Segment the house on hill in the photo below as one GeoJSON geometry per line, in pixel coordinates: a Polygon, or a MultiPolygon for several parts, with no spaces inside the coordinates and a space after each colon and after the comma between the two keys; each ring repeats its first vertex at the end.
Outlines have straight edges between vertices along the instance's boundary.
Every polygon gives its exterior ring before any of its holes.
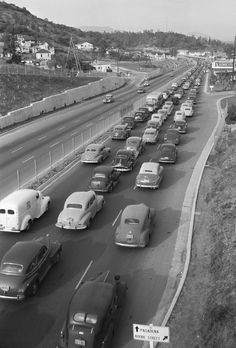
{"type": "Polygon", "coordinates": [[[51,58],[52,53],[48,50],[44,49],[40,49],[40,50],[36,52],[36,60],[43,60],[47,61],[52,59],[51,58]]]}
{"type": "Polygon", "coordinates": [[[87,51],[92,51],[94,48],[93,44],[92,44],[88,42],[84,42],[84,43],[74,45],[76,46],[78,50],[87,51]]]}

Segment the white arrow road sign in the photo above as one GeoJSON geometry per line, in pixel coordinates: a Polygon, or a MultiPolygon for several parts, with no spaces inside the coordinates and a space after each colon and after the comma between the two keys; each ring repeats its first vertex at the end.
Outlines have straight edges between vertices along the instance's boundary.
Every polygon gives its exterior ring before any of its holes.
{"type": "Polygon", "coordinates": [[[153,342],[160,342],[169,343],[169,327],[163,327],[153,326],[152,324],[148,325],[133,324],[133,336],[134,340],[139,340],[153,342]]]}

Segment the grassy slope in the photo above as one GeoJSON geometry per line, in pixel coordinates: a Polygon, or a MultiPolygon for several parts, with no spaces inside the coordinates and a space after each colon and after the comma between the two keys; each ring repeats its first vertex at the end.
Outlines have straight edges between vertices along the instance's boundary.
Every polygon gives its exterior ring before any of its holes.
{"type": "Polygon", "coordinates": [[[51,77],[45,76],[13,75],[4,75],[0,75],[0,113],[3,115],[12,110],[15,110],[28,105],[32,102],[40,100],[45,97],[63,92],[65,90],[73,88],[87,84],[94,81],[99,80],[96,78],[88,78],[84,77],[76,78],[71,78],[51,77]]]}
{"type": "Polygon", "coordinates": [[[208,161],[209,166],[205,169],[201,186],[196,210],[200,215],[196,214],[194,229],[194,234],[192,256],[188,277],[178,302],[169,322],[171,343],[168,347],[183,348],[236,348],[236,308],[235,304],[236,292],[235,288],[236,270],[235,266],[236,254],[236,231],[235,227],[236,207],[236,178],[235,174],[236,168],[235,148],[236,132],[230,134],[224,133],[217,146],[214,155],[211,155],[208,161]]]}

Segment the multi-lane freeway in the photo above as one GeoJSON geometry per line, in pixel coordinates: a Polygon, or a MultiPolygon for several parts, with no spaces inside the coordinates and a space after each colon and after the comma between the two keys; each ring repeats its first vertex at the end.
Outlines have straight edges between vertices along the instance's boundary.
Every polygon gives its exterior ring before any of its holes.
{"type": "MultiPolygon", "coordinates": [[[[0,347],[5,348],[50,348],[56,346],[68,302],[74,288],[90,261],[95,261],[89,271],[88,277],[107,269],[121,275],[128,285],[128,293],[125,307],[118,330],[115,335],[112,348],[128,348],[141,347],[141,342],[132,340],[132,323],[147,324],[155,314],[165,288],[174,249],[181,210],[185,192],[195,164],[216,123],[216,113],[206,115],[204,111],[208,101],[206,96],[202,91],[193,116],[188,122],[188,133],[181,136],[181,141],[178,147],[178,159],[175,165],[164,165],[164,178],[160,188],[156,190],[136,189],[135,178],[142,162],[157,159],[157,145],[146,145],[146,151],[139,157],[138,164],[132,172],[122,174],[120,182],[112,193],[105,194],[106,204],[93,221],[89,230],[81,231],[62,230],[55,227],[57,217],[63,206],[65,200],[70,193],[87,189],[94,165],[77,164],[71,172],[61,177],[45,190],[51,196],[52,204],[48,213],[35,223],[29,232],[20,234],[1,233],[0,238],[0,258],[17,240],[28,240],[48,234],[62,242],[63,248],[61,261],[46,277],[36,296],[23,302],[0,300],[0,347]],[[144,202],[155,209],[155,226],[149,247],[142,249],[132,249],[114,246],[113,238],[117,217],[122,209],[129,204],[144,202]]],[[[82,127],[84,122],[90,122],[102,114],[107,106],[101,105],[101,100],[97,99],[59,112],[55,115],[34,122],[9,133],[1,138],[1,166],[10,170],[25,156],[29,156],[31,152],[38,151],[41,144],[37,139],[43,134],[47,137],[42,140],[45,146],[56,137],[62,137],[65,132],[69,132],[75,127],[74,120],[81,119],[77,127],[82,127]],[[11,153],[11,150],[18,147],[19,151],[11,153]]],[[[132,96],[136,98],[136,88],[115,93],[116,101],[112,107],[116,107],[130,100],[132,96]]],[[[107,144],[111,147],[111,156],[103,164],[109,164],[117,149],[124,146],[123,142],[107,140],[107,144]]],[[[152,83],[157,88],[171,79],[168,75],[152,83]]],[[[145,126],[141,124],[131,133],[135,135],[141,135],[145,126]]],[[[163,137],[163,133],[172,120],[168,119],[161,130],[160,143],[163,137]]]]}

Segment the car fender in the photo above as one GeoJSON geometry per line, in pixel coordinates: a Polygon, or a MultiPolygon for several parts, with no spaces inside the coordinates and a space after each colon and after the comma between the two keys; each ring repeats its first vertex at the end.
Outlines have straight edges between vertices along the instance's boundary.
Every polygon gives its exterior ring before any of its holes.
{"type": "Polygon", "coordinates": [[[104,197],[103,195],[97,195],[97,211],[99,211],[102,207],[105,202],[104,197]]]}
{"type": "Polygon", "coordinates": [[[82,218],[81,217],[80,223],[84,224],[85,226],[87,222],[92,218],[93,218],[93,216],[91,212],[86,213],[82,218]]]}
{"type": "Polygon", "coordinates": [[[49,204],[51,203],[51,200],[49,196],[43,196],[41,201],[40,214],[40,215],[36,217],[38,218],[46,212],[49,204]]]}
{"type": "Polygon", "coordinates": [[[20,230],[23,231],[25,230],[29,222],[29,221],[33,221],[34,219],[35,218],[28,214],[23,218],[20,228],[20,230]]]}

